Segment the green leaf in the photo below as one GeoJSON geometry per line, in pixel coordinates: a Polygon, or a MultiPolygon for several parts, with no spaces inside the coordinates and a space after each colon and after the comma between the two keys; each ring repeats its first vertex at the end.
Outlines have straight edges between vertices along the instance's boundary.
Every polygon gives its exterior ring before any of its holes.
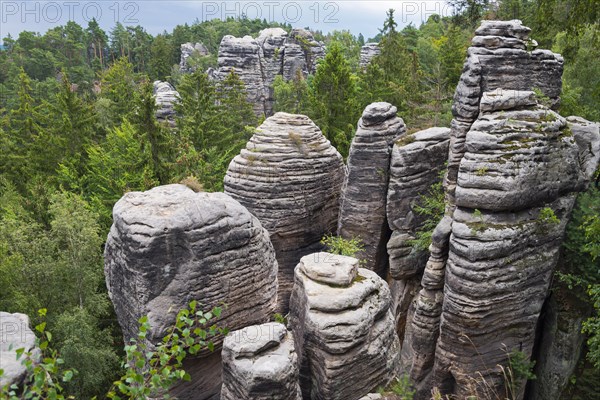
{"type": "Polygon", "coordinates": [[[66,382],[70,382],[73,376],[73,371],[69,370],[65,372],[63,376],[63,381],[66,382]]]}

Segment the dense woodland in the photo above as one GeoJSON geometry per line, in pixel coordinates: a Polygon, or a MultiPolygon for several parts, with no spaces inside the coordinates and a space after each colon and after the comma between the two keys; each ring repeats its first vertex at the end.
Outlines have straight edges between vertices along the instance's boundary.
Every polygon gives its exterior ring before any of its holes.
{"type": "MultiPolygon", "coordinates": [[[[292,27],[256,20],[230,18],[178,26],[153,37],[140,26],[117,25],[107,33],[93,20],[85,28],[72,21],[43,33],[24,31],[17,37],[4,37],[0,58],[0,294],[0,310],[26,313],[39,324],[38,309],[47,309],[47,329],[53,333],[52,345],[65,361],[64,367],[78,372],[65,386],[66,392],[78,398],[103,397],[113,382],[122,375],[123,340],[108,298],[103,276],[103,243],[110,227],[112,206],[127,191],[146,190],[157,185],[183,181],[207,191],[220,191],[228,162],[239,152],[260,122],[244,94],[243,84],[234,73],[217,85],[203,71],[216,65],[219,42],[225,34],[256,36],[265,27],[280,26],[289,31],[292,27]],[[169,80],[180,93],[176,131],[156,121],[152,81],[169,80]],[[203,42],[211,55],[194,60],[196,73],[179,73],[180,44],[187,42],[203,42]]],[[[559,0],[504,0],[497,4],[483,0],[452,0],[457,14],[451,17],[432,16],[419,26],[398,27],[392,11],[383,17],[379,36],[367,40],[355,31],[315,32],[328,48],[314,75],[275,83],[275,110],[309,115],[345,157],[363,108],[374,101],[388,101],[398,107],[398,112],[412,131],[432,126],[450,126],[452,96],[460,75],[470,39],[481,18],[521,19],[542,48],[549,48],[565,57],[561,113],[600,121],[600,3],[594,0],[574,2],[559,0]],[[359,48],[367,41],[379,41],[382,51],[364,71],[359,68],[359,48]]],[[[577,295],[590,317],[583,328],[589,336],[587,355],[569,390],[571,398],[599,398],[587,378],[600,370],[600,196],[596,187],[581,195],[569,228],[564,254],[554,287],[577,295]]]]}

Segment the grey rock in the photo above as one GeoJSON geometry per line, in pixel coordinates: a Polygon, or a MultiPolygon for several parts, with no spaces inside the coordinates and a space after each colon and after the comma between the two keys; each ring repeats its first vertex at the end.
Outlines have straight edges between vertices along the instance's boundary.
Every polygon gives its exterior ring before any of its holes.
{"type": "Polygon", "coordinates": [[[397,372],[399,349],[399,342],[394,329],[394,321],[390,309],[390,292],[387,284],[372,271],[361,268],[355,271],[354,266],[359,260],[346,257],[342,259],[326,252],[304,256],[295,270],[294,287],[290,304],[290,325],[293,330],[300,359],[300,372],[301,386],[304,398],[324,400],[359,399],[376,388],[387,385],[397,372]],[[324,279],[312,280],[304,271],[303,264],[322,263],[321,268],[339,269],[339,262],[350,264],[344,270],[348,271],[347,281],[351,281],[350,285],[331,285],[324,279]]]}
{"type": "Polygon", "coordinates": [[[552,293],[544,306],[545,317],[540,331],[541,335],[537,352],[538,356],[534,372],[536,376],[535,380],[531,381],[530,398],[534,400],[560,399],[564,389],[568,384],[570,379],[574,374],[582,353],[585,336],[581,331],[582,323],[589,312],[574,295],[572,291],[558,285],[554,285],[552,293]]]}
{"type": "Polygon", "coordinates": [[[175,105],[179,100],[179,94],[170,83],[161,81],[155,81],[153,84],[153,88],[157,109],[155,114],[157,119],[165,122],[171,127],[175,127],[175,105]]]}
{"type": "MultiPolygon", "coordinates": [[[[159,186],[146,192],[129,192],[116,203],[113,212],[113,223],[105,246],[105,271],[107,287],[126,340],[136,337],[139,317],[147,315],[151,329],[146,337],[151,345],[159,342],[173,324],[178,311],[186,307],[190,301],[197,300],[205,310],[224,304],[228,305],[220,317],[209,322],[233,330],[267,321],[275,310],[277,285],[277,265],[274,251],[267,232],[257,219],[236,201],[222,193],[197,193],[182,185],[159,186]]],[[[211,353],[207,350],[197,358],[186,360],[186,371],[192,375],[191,382],[183,383],[173,389],[172,394],[184,398],[206,399],[217,395],[220,388],[221,360],[219,352],[211,353]]],[[[215,337],[214,342],[217,349],[221,349],[222,337],[215,337]]]]}
{"type": "Polygon", "coordinates": [[[293,272],[301,257],[321,249],[320,238],[336,231],[339,207],[339,198],[345,173],[342,157],[324,136],[316,125],[307,116],[282,113],[276,113],[261,125],[238,156],[233,159],[229,166],[224,181],[224,190],[243,205],[260,220],[263,226],[267,229],[276,252],[279,266],[279,311],[286,311],[293,282],[293,272]]]}
{"type": "Polygon", "coordinates": [[[321,43],[316,41],[310,31],[303,29],[293,29],[285,43],[284,49],[283,68],[282,72],[285,80],[291,80],[295,78],[298,70],[306,77],[309,74],[315,73],[318,61],[325,57],[325,46],[321,43]]]}
{"type": "Polygon", "coordinates": [[[368,394],[359,399],[360,400],[373,400],[384,399],[384,398],[381,394],[375,393],[371,393],[369,394],[368,394]]]}
{"type": "Polygon", "coordinates": [[[273,322],[260,325],[251,326],[229,333],[225,339],[222,352],[223,362],[223,385],[221,395],[221,400],[302,400],[299,382],[299,373],[294,345],[293,334],[287,330],[283,324],[273,322]]]}
{"type": "Polygon", "coordinates": [[[527,40],[531,31],[531,29],[523,25],[521,21],[516,19],[508,21],[488,20],[483,20],[479,28],[475,31],[475,35],[482,36],[499,36],[511,38],[516,38],[522,40],[527,40]]]}
{"type": "Polygon", "coordinates": [[[272,115],[272,111],[274,99],[273,83],[276,77],[283,74],[284,46],[288,36],[287,32],[281,28],[268,28],[261,31],[256,40],[263,50],[264,62],[264,81],[265,89],[267,94],[265,102],[265,109],[267,117],[272,115]]]}
{"type": "Polygon", "coordinates": [[[585,184],[589,183],[597,169],[598,164],[600,157],[600,143],[597,139],[600,134],[600,123],[588,121],[583,118],[574,116],[566,117],[568,127],[572,133],[579,148],[579,163],[581,168],[584,172],[582,176],[585,184]]]}
{"type": "Polygon", "coordinates": [[[423,225],[424,218],[412,210],[419,201],[421,196],[427,196],[432,185],[442,179],[440,175],[444,168],[447,158],[450,139],[450,129],[436,127],[417,132],[401,139],[395,143],[392,152],[387,200],[387,220],[392,233],[391,238],[387,245],[387,250],[389,257],[390,276],[394,279],[406,279],[422,273],[428,255],[413,250],[410,241],[414,239],[416,231],[423,225]]]}
{"type": "Polygon", "coordinates": [[[265,87],[265,64],[263,48],[259,45],[257,41],[250,36],[246,36],[239,38],[229,35],[227,35],[222,38],[219,48],[218,59],[218,68],[214,71],[213,76],[218,81],[224,81],[232,71],[239,76],[240,80],[244,83],[248,101],[252,104],[255,112],[258,116],[265,115],[265,105],[267,94],[265,87]]]}
{"type": "Polygon", "coordinates": [[[39,358],[41,354],[39,349],[36,345],[36,337],[30,326],[29,316],[19,313],[0,312],[0,367],[4,372],[0,378],[0,387],[15,385],[20,386],[26,382],[29,376],[27,368],[22,363],[26,358],[26,354],[17,360],[17,350],[23,349],[25,353],[31,353],[31,359],[36,365],[39,361],[39,358]]]}
{"type": "Polygon", "coordinates": [[[181,51],[181,55],[180,60],[179,71],[185,73],[194,72],[195,68],[189,64],[190,57],[198,57],[207,56],[210,54],[208,48],[201,43],[195,43],[188,42],[180,45],[181,51]]]}
{"type": "Polygon", "coordinates": [[[366,69],[374,57],[375,57],[381,53],[381,49],[378,43],[371,42],[367,43],[361,47],[359,59],[359,65],[362,70],[366,69]]]}
{"type": "Polygon", "coordinates": [[[357,130],[350,148],[348,160],[348,175],[344,184],[338,226],[338,234],[346,239],[356,238],[361,239],[365,249],[356,256],[365,262],[364,267],[375,271],[383,276],[387,268],[388,260],[386,249],[386,243],[390,234],[386,219],[386,198],[388,187],[391,148],[394,142],[406,132],[406,128],[402,119],[396,116],[397,108],[391,104],[382,102],[372,104],[366,107],[358,124],[357,130]]]}

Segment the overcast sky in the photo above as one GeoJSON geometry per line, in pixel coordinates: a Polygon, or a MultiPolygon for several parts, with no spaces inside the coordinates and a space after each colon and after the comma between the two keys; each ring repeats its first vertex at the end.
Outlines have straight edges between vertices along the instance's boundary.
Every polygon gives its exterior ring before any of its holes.
{"type": "Polygon", "coordinates": [[[445,1],[437,0],[403,1],[358,1],[354,0],[334,1],[204,1],[173,1],[155,0],[133,1],[69,1],[10,1],[0,0],[0,33],[3,38],[9,33],[15,38],[23,29],[43,33],[50,28],[64,24],[69,20],[74,20],[85,27],[88,21],[95,17],[105,31],[110,31],[117,21],[127,25],[140,25],[153,35],[165,31],[171,31],[177,24],[192,23],[197,19],[201,21],[209,19],[246,15],[250,18],[259,17],[270,21],[289,22],[295,27],[309,27],[327,32],[334,30],[349,29],[355,34],[362,33],[367,39],[376,35],[384,20],[386,10],[392,8],[396,10],[396,20],[401,28],[411,22],[417,25],[433,14],[450,15],[452,10],[445,1]]]}

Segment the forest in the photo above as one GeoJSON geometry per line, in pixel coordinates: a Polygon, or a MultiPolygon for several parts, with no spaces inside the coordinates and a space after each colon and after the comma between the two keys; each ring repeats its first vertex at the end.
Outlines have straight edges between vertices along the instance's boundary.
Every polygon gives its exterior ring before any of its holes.
{"type": "MultiPolygon", "coordinates": [[[[83,27],[72,21],[44,32],[23,31],[17,37],[5,36],[0,55],[0,310],[29,314],[33,326],[45,321],[55,350],[65,362],[60,368],[78,371],[64,386],[65,394],[78,399],[103,398],[114,383],[123,375],[124,341],[104,284],[103,247],[112,222],[112,206],[128,191],[143,191],[162,184],[184,182],[205,191],[223,191],[223,178],[229,164],[265,117],[257,117],[246,99],[243,82],[233,73],[225,80],[215,84],[204,71],[216,67],[219,44],[224,35],[256,37],[263,28],[279,26],[289,32],[291,25],[241,18],[188,23],[154,36],[141,27],[117,24],[107,33],[93,20],[83,27]],[[181,95],[176,108],[176,130],[157,121],[153,87],[153,80],[169,81],[181,95]],[[202,42],[210,55],[193,60],[196,72],[182,74],[179,69],[181,43],[202,42]]],[[[561,54],[565,59],[560,115],[575,115],[600,122],[600,3],[594,0],[571,1],[567,0],[451,0],[456,14],[446,17],[433,15],[418,26],[399,27],[392,10],[381,16],[382,26],[374,39],[352,31],[315,32],[315,39],[325,43],[327,51],[314,74],[287,81],[279,78],[274,82],[275,110],[308,115],[345,158],[364,107],[375,101],[393,103],[411,131],[450,124],[452,100],[474,30],[482,19],[520,19],[529,27],[540,46],[561,54]],[[381,53],[364,69],[359,66],[359,51],[366,42],[380,42],[381,53]]],[[[594,378],[600,374],[600,198],[597,183],[579,197],[552,290],[574,293],[588,318],[583,326],[588,340],[577,375],[572,378],[565,399],[599,399],[600,388],[594,378]]]]}

